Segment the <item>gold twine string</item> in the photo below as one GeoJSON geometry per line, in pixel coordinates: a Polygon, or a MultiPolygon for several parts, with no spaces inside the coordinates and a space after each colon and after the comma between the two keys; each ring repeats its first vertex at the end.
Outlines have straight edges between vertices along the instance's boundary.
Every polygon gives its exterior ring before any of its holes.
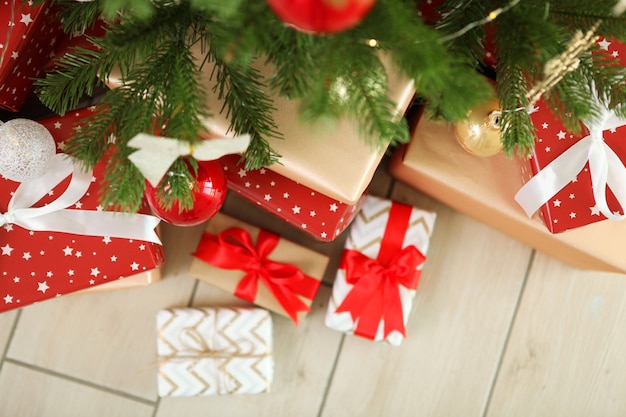
{"type": "Polygon", "coordinates": [[[186,350],[180,350],[168,355],[158,355],[158,362],[160,363],[172,360],[181,359],[212,358],[250,358],[263,358],[271,356],[271,352],[260,353],[244,352],[239,351],[231,352],[224,350],[215,349],[211,348],[205,338],[202,337],[196,329],[190,328],[184,328],[179,335],[179,342],[186,350]],[[183,338],[184,334],[198,344],[197,348],[183,338]]]}
{"type": "Polygon", "coordinates": [[[504,6],[490,11],[485,17],[476,21],[470,23],[465,26],[459,30],[449,35],[445,36],[440,39],[440,42],[447,42],[457,38],[463,35],[472,29],[486,24],[491,22],[496,19],[500,15],[508,11],[517,5],[522,0],[512,0],[511,2],[504,6]]]}
{"type": "MultiPolygon", "coordinates": [[[[195,363],[201,359],[207,358],[212,359],[253,358],[262,359],[271,357],[272,353],[269,349],[262,353],[253,353],[254,343],[252,343],[250,351],[246,352],[239,350],[232,352],[222,349],[215,349],[211,347],[206,339],[195,328],[187,327],[182,329],[178,336],[180,345],[187,350],[179,350],[167,355],[159,355],[154,366],[169,362],[183,362],[191,360],[195,363]]],[[[217,359],[210,362],[213,365],[217,383],[217,395],[230,394],[234,392],[231,375],[220,371],[217,365],[217,359]]],[[[218,311],[216,310],[214,316],[213,330],[212,340],[217,340],[218,318],[218,311]]],[[[267,391],[269,391],[269,380],[267,380],[267,391]]]]}
{"type": "Polygon", "coordinates": [[[594,34],[601,22],[599,19],[583,36],[582,31],[577,31],[573,38],[569,42],[566,50],[546,63],[543,70],[544,78],[539,82],[530,90],[526,93],[526,98],[529,102],[527,109],[532,109],[542,95],[551,89],[568,74],[577,69],[580,63],[580,56],[592,46],[600,37],[594,34]]]}

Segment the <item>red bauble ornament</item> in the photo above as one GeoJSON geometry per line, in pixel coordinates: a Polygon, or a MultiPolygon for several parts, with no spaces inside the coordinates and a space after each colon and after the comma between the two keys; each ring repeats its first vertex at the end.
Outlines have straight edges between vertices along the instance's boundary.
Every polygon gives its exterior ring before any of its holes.
{"type": "Polygon", "coordinates": [[[357,25],[368,13],[374,5],[376,0],[267,0],[270,7],[278,17],[286,23],[292,25],[297,29],[305,32],[322,33],[328,34],[335,33],[345,30],[357,25]]]}
{"type": "Polygon", "coordinates": [[[179,226],[192,226],[203,223],[215,215],[220,209],[224,202],[227,191],[226,178],[221,164],[216,160],[211,161],[198,161],[198,168],[195,180],[193,196],[194,202],[194,206],[192,209],[179,212],[179,206],[178,201],[174,201],[172,207],[168,210],[164,208],[159,204],[156,193],[157,189],[146,182],[146,190],[145,194],[148,203],[155,215],[164,221],[179,226]]]}

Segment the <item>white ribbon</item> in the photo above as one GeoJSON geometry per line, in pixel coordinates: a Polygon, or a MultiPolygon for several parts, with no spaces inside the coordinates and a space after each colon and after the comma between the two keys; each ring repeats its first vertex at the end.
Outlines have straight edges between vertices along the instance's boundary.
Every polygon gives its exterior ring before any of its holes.
{"type": "Polygon", "coordinates": [[[190,155],[198,160],[205,161],[217,159],[225,155],[244,152],[250,143],[250,135],[243,135],[231,138],[220,138],[200,141],[192,147],[187,143],[175,139],[139,133],[128,142],[128,146],[139,149],[128,157],[152,185],[156,187],[174,161],[181,156],[190,155]]]}
{"type": "Polygon", "coordinates": [[[622,215],[611,212],[606,199],[606,190],[607,184],[623,209],[626,209],[626,168],[616,153],[604,141],[603,132],[626,125],[626,120],[618,117],[614,112],[607,109],[596,97],[601,113],[598,117],[589,122],[585,122],[590,134],[576,143],[545,167],[520,189],[515,198],[529,217],[565,186],[576,178],[589,161],[589,170],[592,182],[592,189],[595,202],[594,213],[601,213],[609,219],[614,220],[626,219],[626,215],[622,215]]]}
{"type": "Polygon", "coordinates": [[[66,154],[56,154],[51,161],[50,170],[43,176],[31,181],[21,183],[9,202],[7,213],[0,213],[0,226],[7,224],[14,224],[32,231],[43,231],[62,232],[81,235],[114,237],[141,240],[161,244],[159,239],[154,230],[159,221],[156,217],[142,214],[123,213],[89,210],[66,209],[80,200],[89,188],[92,176],[91,172],[86,173],[76,166],[66,154]],[[52,190],[71,173],[71,180],[65,192],[53,201],[41,207],[31,207],[38,201],[52,190]]]}

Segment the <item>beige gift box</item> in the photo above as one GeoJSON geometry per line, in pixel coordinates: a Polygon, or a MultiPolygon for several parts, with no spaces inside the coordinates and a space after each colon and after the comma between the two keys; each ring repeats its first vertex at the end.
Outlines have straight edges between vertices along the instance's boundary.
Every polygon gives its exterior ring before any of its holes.
{"type": "MultiPolygon", "coordinates": [[[[331,124],[324,123],[304,124],[300,122],[299,101],[277,96],[265,91],[273,101],[276,109],[272,115],[284,139],[266,138],[268,143],[281,157],[278,163],[271,165],[272,170],[327,196],[349,205],[355,205],[367,188],[378,165],[385,153],[387,146],[376,148],[366,142],[358,131],[358,127],[347,119],[339,120],[331,124]]],[[[209,94],[207,104],[213,116],[203,121],[210,135],[234,136],[234,132],[229,132],[230,121],[226,116],[226,111],[219,113],[224,104],[223,100],[218,100],[218,95],[210,93],[217,82],[211,78],[214,67],[206,65],[200,77],[200,83],[209,94]]],[[[399,118],[403,116],[415,94],[414,82],[394,68],[389,57],[381,54],[381,60],[387,69],[388,77],[388,96],[396,105],[396,113],[399,118]]],[[[113,70],[106,81],[110,89],[119,87],[121,82],[119,71],[113,70]]],[[[258,65],[260,74],[268,79],[272,74],[272,69],[267,66],[258,65]]],[[[197,56],[201,56],[199,45],[195,47],[197,56]]]]}
{"type": "Polygon", "coordinates": [[[161,280],[162,277],[161,268],[159,267],[148,271],[144,272],[121,279],[109,282],[108,283],[84,289],[70,294],[75,295],[82,295],[131,289],[144,287],[157,282],[161,280]]]}
{"type": "Polygon", "coordinates": [[[411,142],[395,151],[388,170],[396,178],[453,208],[486,224],[542,252],[578,268],[616,272],[626,272],[626,258],[623,254],[623,249],[626,245],[626,222],[616,222],[604,221],[555,235],[550,233],[538,218],[528,218],[513,197],[522,186],[522,169],[516,160],[509,159],[502,154],[486,158],[476,157],[463,150],[456,140],[453,127],[432,121],[424,117],[418,123],[412,134],[411,142]]]}
{"type": "MultiPolygon", "coordinates": [[[[278,244],[268,257],[273,261],[293,265],[300,269],[302,273],[320,282],[328,264],[328,257],[319,253],[284,239],[280,238],[278,244]]],[[[189,274],[230,293],[234,293],[240,281],[246,273],[241,270],[233,270],[218,268],[194,256],[189,269],[189,274]]],[[[221,213],[217,213],[208,223],[205,232],[216,235],[225,230],[234,227],[242,228],[249,233],[255,243],[261,229],[221,213]]],[[[254,302],[258,306],[263,307],[285,316],[289,316],[272,293],[262,282],[258,282],[258,288],[254,302]]],[[[310,308],[313,300],[299,295],[300,300],[310,308]]],[[[298,322],[305,317],[306,312],[302,311],[297,314],[298,322]]]]}
{"type": "MultiPolygon", "coordinates": [[[[327,196],[349,205],[355,205],[368,186],[386,150],[386,146],[376,149],[365,141],[354,124],[347,119],[339,120],[331,124],[318,123],[302,124],[298,112],[299,100],[291,100],[271,94],[266,91],[274,102],[276,110],[272,115],[284,139],[267,138],[268,143],[281,157],[279,163],[271,165],[272,170],[327,196]]],[[[383,56],[383,61],[388,71],[388,96],[396,105],[396,113],[398,118],[402,117],[412,100],[415,92],[413,81],[394,70],[388,57],[383,56]]],[[[208,105],[213,113],[213,117],[204,121],[209,131],[225,135],[235,135],[227,129],[230,124],[225,113],[218,113],[224,103],[218,99],[216,94],[210,94],[208,105]]],[[[202,74],[201,82],[210,92],[216,81],[210,79],[212,70],[209,66],[202,74]]],[[[271,67],[259,67],[261,75],[269,78],[272,73],[271,67]]]]}

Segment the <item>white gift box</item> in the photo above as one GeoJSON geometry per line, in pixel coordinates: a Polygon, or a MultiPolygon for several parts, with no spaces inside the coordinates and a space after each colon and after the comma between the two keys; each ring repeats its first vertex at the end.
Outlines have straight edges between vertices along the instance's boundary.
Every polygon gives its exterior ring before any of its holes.
{"type": "MultiPolygon", "coordinates": [[[[368,196],[361,210],[352,223],[346,243],[345,249],[359,252],[371,259],[377,259],[383,243],[388,242],[385,238],[386,230],[389,223],[392,204],[400,204],[372,196],[368,196]]],[[[401,246],[397,251],[412,245],[424,255],[426,255],[437,214],[412,207],[406,222],[395,226],[395,234],[400,234],[401,246]]],[[[353,319],[351,312],[337,312],[338,308],[350,293],[354,286],[348,282],[345,269],[339,267],[335,280],[332,294],[325,320],[327,327],[354,335],[359,319],[353,319]]],[[[401,300],[403,322],[405,327],[411,310],[415,290],[398,284],[399,299],[401,300]]],[[[405,336],[400,331],[394,330],[385,337],[385,327],[384,319],[380,319],[374,340],[379,341],[385,340],[392,345],[400,345],[405,336]]],[[[421,271],[422,263],[415,268],[421,271]]]]}
{"type": "Polygon", "coordinates": [[[272,321],[269,311],[257,308],[221,308],[184,308],[160,310],[157,315],[157,353],[159,357],[158,388],[158,396],[196,396],[238,394],[256,394],[269,391],[273,375],[274,364],[272,354],[272,321]]]}

